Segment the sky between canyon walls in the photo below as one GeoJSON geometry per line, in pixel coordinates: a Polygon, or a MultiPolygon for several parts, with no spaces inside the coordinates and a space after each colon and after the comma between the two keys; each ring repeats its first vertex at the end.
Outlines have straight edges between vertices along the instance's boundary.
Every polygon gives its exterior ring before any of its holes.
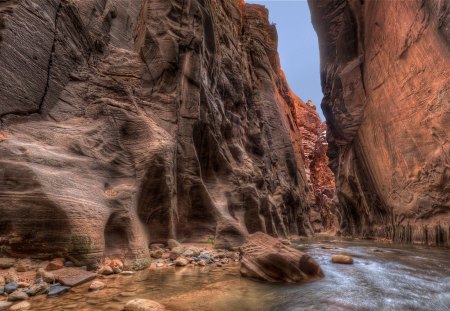
{"type": "Polygon", "coordinates": [[[279,45],[278,49],[280,56],[282,68],[286,74],[289,84],[295,93],[306,102],[310,98],[316,106],[322,120],[325,120],[320,105],[323,96],[321,88],[320,77],[320,57],[317,36],[311,23],[311,18],[309,8],[306,0],[246,0],[247,3],[255,3],[265,5],[269,10],[269,18],[271,22],[276,24],[279,38],[279,45]]]}

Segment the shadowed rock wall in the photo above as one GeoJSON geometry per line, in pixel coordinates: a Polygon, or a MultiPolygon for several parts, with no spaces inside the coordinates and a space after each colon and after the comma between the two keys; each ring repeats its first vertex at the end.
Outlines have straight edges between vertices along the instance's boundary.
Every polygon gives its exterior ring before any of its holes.
{"type": "Polygon", "coordinates": [[[256,5],[244,5],[242,0],[13,0],[0,2],[0,248],[14,255],[45,255],[59,253],[83,261],[91,261],[107,255],[115,255],[138,260],[148,256],[147,242],[164,242],[171,237],[194,242],[214,239],[217,247],[238,246],[249,232],[263,231],[275,236],[313,233],[309,222],[307,197],[312,190],[307,181],[298,121],[295,117],[296,101],[281,71],[277,51],[277,35],[275,26],[268,24],[268,10],[256,5]]]}
{"type": "Polygon", "coordinates": [[[385,237],[398,241],[445,245],[449,240],[450,210],[450,104],[449,100],[450,76],[450,9],[448,1],[429,0],[380,1],[348,0],[309,0],[314,25],[319,37],[321,56],[321,73],[324,96],[322,107],[327,120],[330,166],[336,175],[337,196],[339,200],[342,217],[341,226],[343,233],[367,237],[385,237]]]}

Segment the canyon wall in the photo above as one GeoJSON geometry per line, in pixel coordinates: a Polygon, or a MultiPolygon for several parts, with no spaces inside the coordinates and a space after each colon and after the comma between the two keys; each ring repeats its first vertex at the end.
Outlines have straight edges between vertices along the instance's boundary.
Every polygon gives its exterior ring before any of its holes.
{"type": "Polygon", "coordinates": [[[148,255],[148,242],[166,242],[169,237],[192,242],[214,242],[216,247],[233,247],[240,244],[248,233],[262,231],[275,236],[304,235],[314,233],[308,217],[314,190],[306,175],[300,126],[295,114],[306,107],[291,91],[281,70],[277,52],[277,35],[275,27],[268,22],[268,11],[262,6],[245,4],[238,0],[11,0],[0,2],[0,250],[15,256],[47,256],[57,254],[82,262],[92,262],[106,255],[115,255],[135,260],[145,259],[148,255]]]}
{"type": "Polygon", "coordinates": [[[321,76],[324,95],[322,107],[327,120],[330,166],[336,175],[336,183],[341,219],[341,229],[343,234],[366,237],[384,237],[397,241],[444,245],[449,244],[450,208],[450,78],[450,6],[448,1],[430,0],[380,0],[376,1],[352,0],[309,0],[313,23],[319,38],[321,58],[321,76]]]}

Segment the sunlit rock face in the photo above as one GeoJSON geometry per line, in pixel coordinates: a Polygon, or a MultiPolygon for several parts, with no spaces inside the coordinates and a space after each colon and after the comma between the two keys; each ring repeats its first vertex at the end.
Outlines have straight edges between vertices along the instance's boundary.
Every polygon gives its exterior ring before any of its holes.
{"type": "Polygon", "coordinates": [[[342,215],[342,228],[344,233],[370,237],[387,237],[399,241],[435,244],[448,244],[450,219],[450,168],[449,164],[450,148],[449,138],[450,128],[449,78],[450,74],[450,13],[447,1],[405,1],[309,0],[312,19],[320,41],[322,87],[325,95],[322,105],[327,121],[330,165],[336,176],[337,194],[342,215]]]}
{"type": "Polygon", "coordinates": [[[276,236],[313,233],[309,222],[307,197],[312,195],[305,172],[299,121],[295,116],[295,99],[281,71],[277,51],[277,35],[275,26],[269,24],[267,10],[258,5],[244,5],[243,1],[112,0],[15,0],[0,3],[0,118],[0,247],[8,252],[17,255],[42,255],[58,253],[84,261],[91,261],[108,254],[139,260],[148,255],[147,242],[164,242],[170,237],[188,241],[205,241],[214,239],[217,247],[232,247],[240,244],[248,233],[260,231],[276,236]]]}

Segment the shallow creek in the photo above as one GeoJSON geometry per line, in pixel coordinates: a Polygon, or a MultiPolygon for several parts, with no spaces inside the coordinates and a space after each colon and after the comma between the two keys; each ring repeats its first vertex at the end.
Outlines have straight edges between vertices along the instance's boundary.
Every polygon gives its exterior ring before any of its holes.
{"type": "Polygon", "coordinates": [[[34,310],[121,310],[127,301],[136,298],[152,299],[162,303],[170,310],[188,310],[203,311],[210,310],[255,311],[270,310],[275,311],[316,310],[450,310],[450,250],[446,248],[407,247],[361,242],[324,242],[312,241],[293,245],[313,256],[321,264],[326,276],[323,280],[292,285],[266,284],[239,277],[238,264],[229,265],[222,268],[213,267],[195,267],[152,269],[139,272],[132,276],[122,276],[103,280],[109,287],[98,292],[88,292],[88,284],[72,289],[70,293],[57,298],[47,299],[43,297],[37,297],[31,300],[34,310]],[[354,258],[354,265],[339,265],[330,262],[331,255],[339,253],[350,255],[354,258]]]}

